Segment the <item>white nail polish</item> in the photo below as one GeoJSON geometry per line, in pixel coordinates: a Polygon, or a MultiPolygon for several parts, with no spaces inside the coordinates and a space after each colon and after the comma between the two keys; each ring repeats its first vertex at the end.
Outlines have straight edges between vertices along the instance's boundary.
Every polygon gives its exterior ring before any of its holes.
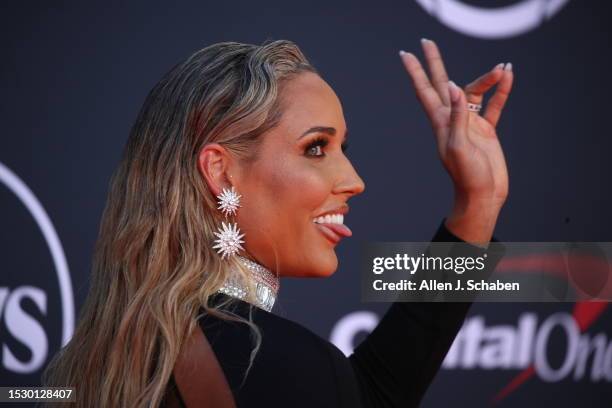
{"type": "Polygon", "coordinates": [[[513,63],[509,62],[505,65],[504,70],[508,71],[512,71],[512,64],[513,63]]]}
{"type": "Polygon", "coordinates": [[[406,51],[402,50],[400,50],[399,53],[400,56],[402,56],[406,54],[406,51]]]}
{"type": "Polygon", "coordinates": [[[494,67],[494,71],[496,69],[501,69],[503,68],[505,64],[504,63],[500,63],[498,64],[494,67]]]}
{"type": "Polygon", "coordinates": [[[423,44],[430,41],[429,39],[425,38],[421,38],[421,43],[423,43],[423,44]]]}

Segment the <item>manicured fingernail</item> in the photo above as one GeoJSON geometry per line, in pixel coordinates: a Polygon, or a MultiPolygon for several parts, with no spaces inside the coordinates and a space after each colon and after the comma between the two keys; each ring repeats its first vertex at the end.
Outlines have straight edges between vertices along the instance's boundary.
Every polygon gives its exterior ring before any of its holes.
{"type": "Polygon", "coordinates": [[[431,42],[432,41],[426,38],[421,38],[421,43],[423,43],[423,44],[427,42],[431,42]]]}
{"type": "Polygon", "coordinates": [[[509,62],[505,65],[504,70],[508,71],[512,71],[512,64],[513,63],[509,62]]]}
{"type": "Polygon", "coordinates": [[[449,89],[452,102],[453,101],[457,101],[459,97],[459,89],[457,85],[451,80],[449,80],[449,89]]]}
{"type": "Polygon", "coordinates": [[[400,50],[399,53],[400,56],[402,56],[406,54],[406,51],[402,50],[400,50]]]}
{"type": "Polygon", "coordinates": [[[504,63],[500,63],[496,65],[493,69],[493,70],[498,69],[499,69],[503,68],[505,64],[504,63]]]}

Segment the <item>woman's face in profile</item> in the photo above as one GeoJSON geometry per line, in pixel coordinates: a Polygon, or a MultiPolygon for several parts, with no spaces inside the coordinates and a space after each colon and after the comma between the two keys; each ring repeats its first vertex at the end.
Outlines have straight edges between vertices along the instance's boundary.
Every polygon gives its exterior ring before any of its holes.
{"type": "Polygon", "coordinates": [[[334,248],[343,237],[350,235],[350,231],[343,227],[342,223],[350,225],[350,215],[346,214],[348,198],[364,191],[364,184],[343,151],[347,129],[339,99],[329,85],[316,74],[308,72],[300,74],[284,84],[280,97],[283,115],[278,125],[263,135],[257,159],[241,171],[240,180],[235,180],[238,193],[242,195],[241,207],[237,214],[238,225],[245,234],[245,249],[261,263],[282,276],[330,276],[337,268],[338,262],[334,248]],[[327,219],[318,218],[325,214],[344,214],[344,221],[337,215],[327,219]]]}

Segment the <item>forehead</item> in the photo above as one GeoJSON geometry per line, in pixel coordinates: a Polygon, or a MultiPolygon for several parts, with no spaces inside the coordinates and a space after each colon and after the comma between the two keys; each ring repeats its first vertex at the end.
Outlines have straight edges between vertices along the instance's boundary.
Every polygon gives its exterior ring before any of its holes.
{"type": "Polygon", "coordinates": [[[324,126],[337,128],[339,134],[343,133],[346,126],[340,101],[331,87],[318,75],[310,72],[306,72],[299,75],[284,84],[281,90],[280,98],[283,114],[279,125],[297,136],[307,129],[314,126],[324,126]]]}

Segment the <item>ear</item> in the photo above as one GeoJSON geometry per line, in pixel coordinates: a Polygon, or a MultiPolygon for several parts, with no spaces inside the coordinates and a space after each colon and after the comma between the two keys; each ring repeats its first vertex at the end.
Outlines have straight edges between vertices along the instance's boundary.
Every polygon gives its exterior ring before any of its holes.
{"type": "Polygon", "coordinates": [[[201,150],[198,156],[198,169],[200,173],[204,178],[211,192],[216,196],[220,194],[224,188],[231,188],[230,178],[232,177],[229,171],[233,163],[232,157],[228,151],[222,145],[215,143],[211,143],[205,145],[201,150]]]}

